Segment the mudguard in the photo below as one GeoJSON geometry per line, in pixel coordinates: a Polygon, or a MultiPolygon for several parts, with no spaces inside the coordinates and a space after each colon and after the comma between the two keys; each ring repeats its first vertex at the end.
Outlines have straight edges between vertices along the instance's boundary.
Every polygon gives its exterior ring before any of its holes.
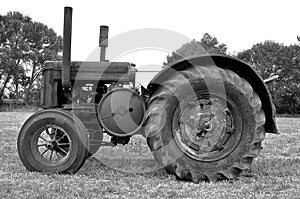
{"type": "Polygon", "coordinates": [[[231,70],[240,76],[248,81],[261,100],[262,104],[266,117],[265,129],[267,133],[279,134],[276,124],[275,115],[276,111],[269,91],[266,85],[263,80],[257,72],[248,64],[239,59],[228,56],[222,55],[204,55],[202,56],[190,57],[179,60],[168,67],[159,72],[151,81],[146,88],[153,94],[159,86],[163,82],[167,79],[173,74],[177,71],[182,71],[189,67],[194,66],[209,66],[214,65],[223,69],[227,69],[231,70]]]}

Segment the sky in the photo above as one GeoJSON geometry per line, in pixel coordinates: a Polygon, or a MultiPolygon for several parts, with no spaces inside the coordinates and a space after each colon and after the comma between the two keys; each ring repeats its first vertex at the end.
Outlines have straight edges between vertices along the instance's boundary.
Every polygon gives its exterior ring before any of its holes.
{"type": "Polygon", "coordinates": [[[39,0],[1,0],[0,14],[4,15],[9,11],[18,11],[31,17],[34,21],[38,21],[47,25],[60,35],[63,35],[63,6],[73,6],[72,54],[72,60],[80,60],[99,59],[92,56],[97,50],[100,25],[110,25],[109,37],[113,42],[109,41],[108,58],[117,61],[125,61],[132,62],[141,67],[147,65],[160,66],[166,59],[166,55],[191,39],[200,40],[205,32],[217,38],[219,42],[227,44],[229,53],[233,53],[250,48],[254,44],[268,40],[273,40],[287,45],[297,43],[297,35],[300,35],[300,1],[294,0],[277,1],[259,0],[244,1],[240,0],[184,0],[125,0],[87,0],[83,1],[59,0],[43,1],[39,0]],[[154,34],[150,31],[166,33],[164,37],[157,36],[157,43],[153,46],[142,43],[132,45],[136,40],[150,38],[154,34]],[[120,50],[120,46],[129,46],[123,53],[118,51],[119,55],[109,56],[110,49],[120,50]],[[147,30],[142,35],[138,29],[147,30]],[[161,43],[165,42],[170,42],[166,45],[161,43]],[[115,41],[120,41],[117,45],[115,41]]]}

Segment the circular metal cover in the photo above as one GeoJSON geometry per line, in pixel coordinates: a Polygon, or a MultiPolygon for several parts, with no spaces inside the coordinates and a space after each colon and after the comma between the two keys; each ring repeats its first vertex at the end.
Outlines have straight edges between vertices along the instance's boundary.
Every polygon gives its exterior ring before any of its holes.
{"type": "Polygon", "coordinates": [[[137,132],[143,124],[146,107],[143,99],[138,93],[131,89],[125,88],[118,88],[112,90],[105,95],[101,100],[98,106],[98,118],[101,125],[107,132],[113,135],[122,137],[126,136],[131,135],[137,132]]]}

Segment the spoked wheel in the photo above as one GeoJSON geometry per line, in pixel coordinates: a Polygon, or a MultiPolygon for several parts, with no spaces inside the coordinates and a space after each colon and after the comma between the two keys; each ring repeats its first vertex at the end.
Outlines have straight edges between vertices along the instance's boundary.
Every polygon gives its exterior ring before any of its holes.
{"type": "Polygon", "coordinates": [[[82,123],[76,117],[72,117],[70,114],[63,111],[55,110],[48,110],[44,111],[40,111],[29,118],[23,125],[18,138],[18,150],[20,158],[22,162],[29,171],[38,171],[48,173],[74,173],[84,164],[87,154],[88,139],[82,123]]]}
{"type": "Polygon", "coordinates": [[[41,164],[50,165],[54,166],[63,164],[68,158],[70,156],[70,152],[72,149],[72,144],[71,140],[69,136],[65,131],[65,130],[58,126],[53,124],[44,127],[40,129],[34,134],[31,145],[31,149],[34,155],[41,164]]]}
{"type": "Polygon", "coordinates": [[[227,179],[233,179],[237,177],[241,171],[251,168],[252,160],[259,154],[265,134],[264,128],[265,116],[260,99],[247,81],[230,70],[224,70],[214,66],[196,66],[177,73],[163,83],[151,98],[147,113],[147,122],[145,131],[147,138],[148,145],[153,152],[155,159],[163,165],[169,173],[175,174],[178,179],[185,180],[192,180],[197,183],[201,180],[208,181],[215,181],[227,179]]]}

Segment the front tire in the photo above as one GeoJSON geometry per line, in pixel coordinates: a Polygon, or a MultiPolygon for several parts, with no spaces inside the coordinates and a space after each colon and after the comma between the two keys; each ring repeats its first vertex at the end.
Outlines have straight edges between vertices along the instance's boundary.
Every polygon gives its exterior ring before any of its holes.
{"type": "Polygon", "coordinates": [[[215,181],[227,179],[233,179],[237,177],[242,170],[250,169],[253,159],[259,154],[261,147],[261,143],[265,136],[264,126],[265,120],[265,115],[261,105],[260,99],[249,83],[232,71],[221,69],[215,66],[196,66],[177,73],[163,83],[151,98],[147,113],[147,120],[145,132],[148,144],[156,160],[164,166],[168,172],[174,174],[178,179],[185,180],[192,180],[197,183],[201,180],[208,181],[215,181]]]}
{"type": "Polygon", "coordinates": [[[17,145],[20,158],[25,167],[30,171],[36,171],[46,173],[75,173],[84,163],[87,156],[88,138],[83,125],[78,118],[64,111],[58,110],[46,110],[35,113],[27,120],[22,127],[18,137],[17,145]]]}

